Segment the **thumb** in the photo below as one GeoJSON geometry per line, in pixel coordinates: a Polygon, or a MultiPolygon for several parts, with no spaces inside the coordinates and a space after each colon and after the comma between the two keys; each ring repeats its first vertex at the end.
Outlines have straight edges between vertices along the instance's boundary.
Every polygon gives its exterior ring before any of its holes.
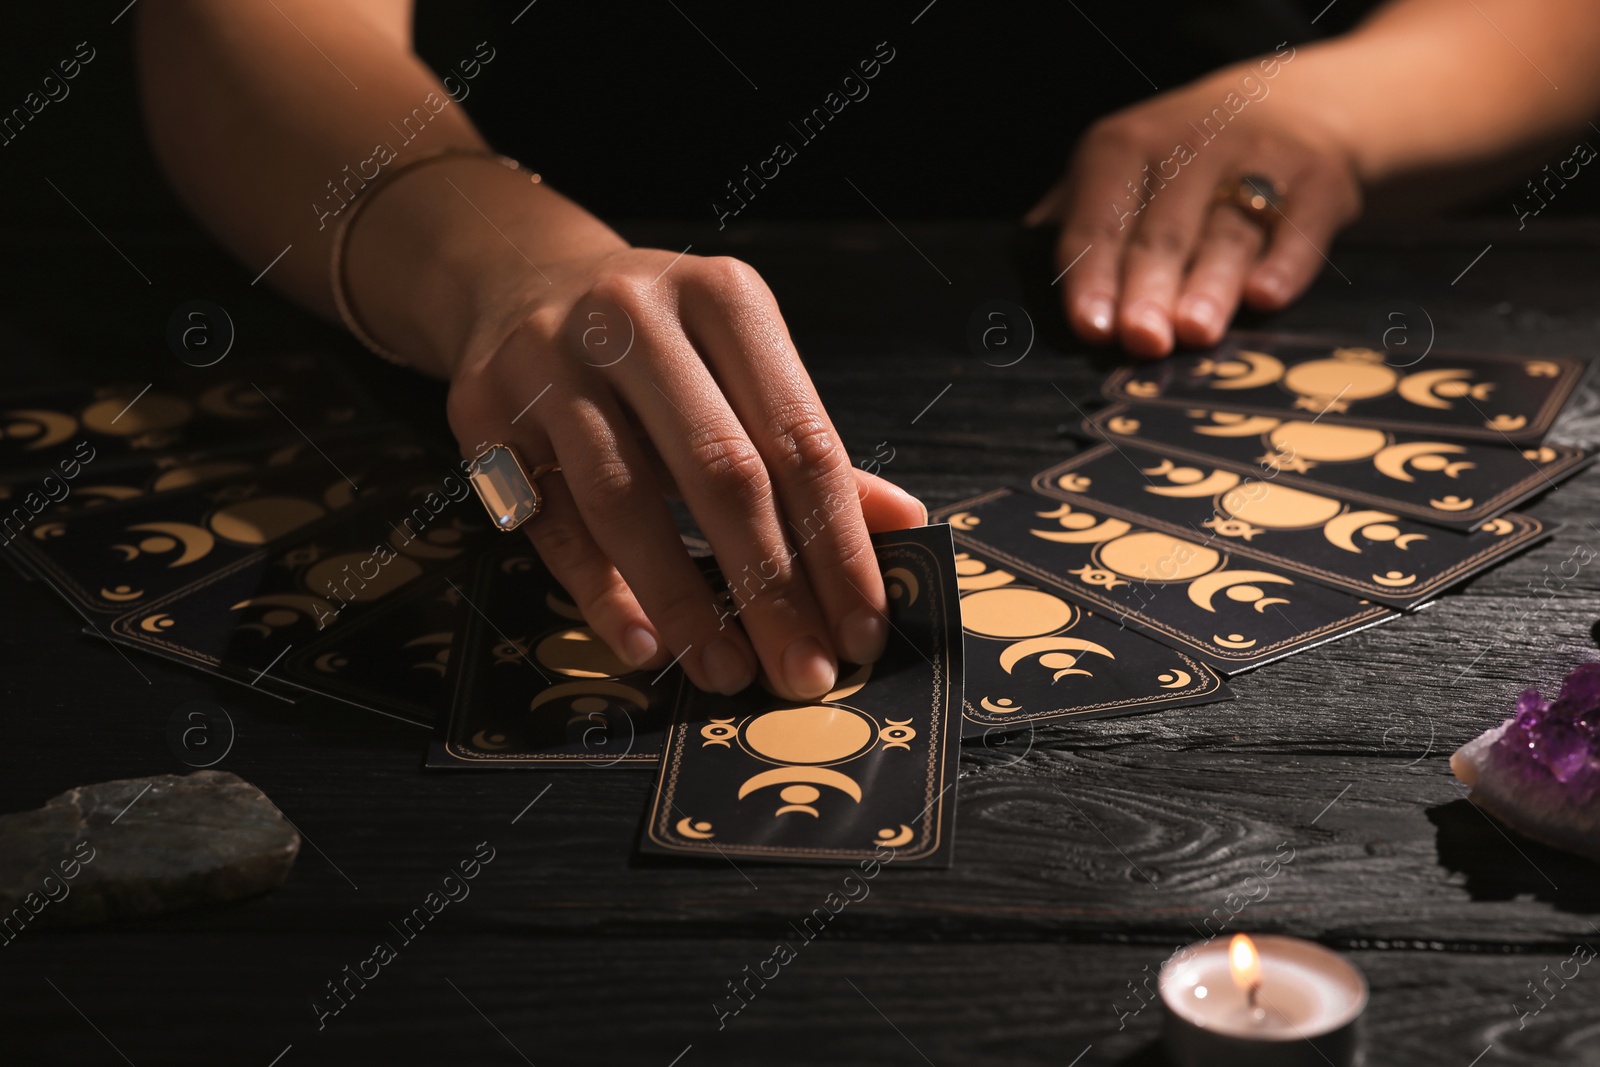
{"type": "Polygon", "coordinates": [[[855,467],[852,472],[855,476],[864,519],[869,531],[874,533],[897,530],[928,524],[928,509],[915,497],[887,480],[855,467]]]}

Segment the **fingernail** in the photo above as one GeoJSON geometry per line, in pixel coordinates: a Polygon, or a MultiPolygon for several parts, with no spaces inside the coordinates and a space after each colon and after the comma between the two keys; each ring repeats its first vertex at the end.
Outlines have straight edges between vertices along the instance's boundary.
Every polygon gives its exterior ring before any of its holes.
{"type": "Polygon", "coordinates": [[[887,624],[882,615],[869,607],[862,607],[851,613],[840,623],[838,636],[841,654],[849,661],[859,664],[875,662],[883,653],[887,639],[887,624]]]}
{"type": "Polygon", "coordinates": [[[1104,335],[1111,332],[1114,309],[1112,303],[1108,298],[1098,297],[1087,301],[1085,307],[1086,315],[1091,327],[1095,332],[1104,335]]]}
{"type": "Polygon", "coordinates": [[[622,639],[624,655],[634,668],[642,668],[656,656],[659,650],[658,642],[649,629],[639,625],[632,625],[624,633],[622,639]]]}
{"type": "Polygon", "coordinates": [[[1287,288],[1284,278],[1279,274],[1268,272],[1255,276],[1253,287],[1261,298],[1274,302],[1284,302],[1287,298],[1287,288]]]}
{"type": "Polygon", "coordinates": [[[701,663],[708,682],[713,690],[725,695],[734,695],[752,684],[753,677],[749,664],[735,643],[727,636],[717,638],[702,655],[701,663]]]}
{"type": "Polygon", "coordinates": [[[1171,329],[1166,315],[1156,308],[1146,308],[1136,313],[1132,319],[1132,324],[1148,333],[1163,346],[1171,345],[1171,329]]]}
{"type": "Polygon", "coordinates": [[[1199,297],[1186,302],[1181,315],[1194,324],[1208,331],[1215,328],[1219,315],[1219,310],[1214,302],[1206,298],[1199,297]]]}
{"type": "Polygon", "coordinates": [[[784,653],[783,662],[784,673],[790,689],[802,699],[818,699],[834,687],[837,677],[837,670],[833,662],[815,638],[807,636],[794,641],[784,653]]]}

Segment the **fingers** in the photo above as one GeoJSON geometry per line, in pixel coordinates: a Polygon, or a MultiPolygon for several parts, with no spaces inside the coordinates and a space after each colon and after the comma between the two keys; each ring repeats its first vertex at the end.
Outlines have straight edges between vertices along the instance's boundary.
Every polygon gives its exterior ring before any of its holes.
{"type": "Polygon", "coordinates": [[[1192,256],[1213,202],[1215,183],[1214,164],[1200,158],[1168,182],[1157,172],[1150,173],[1140,186],[1148,199],[1128,242],[1122,267],[1122,290],[1117,317],[1117,334],[1124,347],[1132,354],[1145,357],[1165,356],[1173,348],[1175,306],[1192,256]]]}
{"type": "Polygon", "coordinates": [[[1249,274],[1244,287],[1244,297],[1252,306],[1266,310],[1280,308],[1302,294],[1323,267],[1329,264],[1327,252],[1337,231],[1360,213],[1360,190],[1346,168],[1328,160],[1316,160],[1289,183],[1286,207],[1278,214],[1265,255],[1249,274]]]}
{"type": "MultiPolygon", "coordinates": [[[[606,370],[606,375],[643,424],[713,548],[733,599],[733,610],[744,627],[773,687],[791,699],[815,699],[831,689],[837,677],[833,635],[814,597],[798,555],[790,550],[766,457],[755,444],[676,318],[678,310],[662,300],[651,283],[626,276],[602,282],[594,298],[620,305],[637,325],[636,357],[606,370]]],[[[788,419],[780,428],[793,432],[798,467],[827,469],[823,447],[831,437],[831,427],[798,407],[781,413],[788,419]]],[[[830,498],[802,520],[801,533],[818,526],[824,531],[842,524],[839,516],[858,509],[852,492],[847,499],[830,498]]]]}
{"type": "Polygon", "coordinates": [[[852,473],[855,479],[863,517],[869,532],[874,533],[906,529],[928,524],[928,510],[918,499],[891,482],[857,467],[852,473]]]}
{"type": "Polygon", "coordinates": [[[784,520],[782,533],[798,551],[810,586],[840,655],[855,662],[871,662],[881,656],[888,637],[883,586],[863,515],[852,465],[794,349],[772,295],[752,270],[731,260],[707,260],[703,284],[692,284],[684,296],[685,322],[770,473],[773,493],[784,520]]]}
{"type": "Polygon", "coordinates": [[[1254,265],[1264,243],[1262,228],[1233,207],[1220,206],[1211,211],[1198,249],[1176,306],[1175,331],[1179,342],[1191,346],[1211,346],[1219,341],[1237,308],[1246,275],[1254,265]]]}
{"type": "Polygon", "coordinates": [[[1141,171],[1145,155],[1132,133],[1120,125],[1100,123],[1087,134],[1074,159],[1061,199],[1066,212],[1057,248],[1057,261],[1066,315],[1074,330],[1086,340],[1100,344],[1112,340],[1121,281],[1123,248],[1132,231],[1140,204],[1126,184],[1141,171]]]}

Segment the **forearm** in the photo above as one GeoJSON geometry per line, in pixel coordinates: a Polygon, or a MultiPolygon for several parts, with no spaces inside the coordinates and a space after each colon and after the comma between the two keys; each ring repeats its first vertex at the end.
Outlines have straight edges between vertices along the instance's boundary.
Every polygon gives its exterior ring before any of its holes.
{"type": "Polygon", "coordinates": [[[1395,0],[1346,36],[1301,49],[1272,90],[1303,101],[1307,113],[1320,114],[1350,151],[1360,179],[1369,186],[1410,173],[1479,162],[1545,144],[1583,126],[1600,104],[1600,66],[1592,59],[1600,48],[1600,14],[1591,0],[1395,0]]]}
{"type": "MultiPolygon", "coordinates": [[[[410,48],[410,4],[404,0],[275,0],[170,0],[141,9],[138,33],[141,92],[154,149],[181,196],[221,241],[251,267],[259,270],[292,245],[266,279],[304,305],[332,316],[328,255],[341,219],[367,187],[411,161],[454,148],[486,148],[464,111],[410,48]]],[[[369,205],[346,250],[349,294],[363,321],[379,339],[428,371],[444,371],[455,360],[486,308],[499,304],[532,262],[553,261],[602,241],[621,242],[594,218],[551,191],[483,161],[439,163],[399,179],[369,205]]]]}

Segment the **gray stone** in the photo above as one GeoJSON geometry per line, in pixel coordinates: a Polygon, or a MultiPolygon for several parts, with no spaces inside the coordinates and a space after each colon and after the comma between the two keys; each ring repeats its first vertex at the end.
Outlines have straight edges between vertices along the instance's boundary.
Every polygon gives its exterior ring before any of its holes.
{"type": "Polygon", "coordinates": [[[9,942],[34,924],[77,925],[157,913],[262,894],[284,882],[299,851],[300,836],[261,790],[230,773],[204,769],[186,776],[167,775],[120,780],[72,788],[32,811],[0,816],[0,944],[9,942]]]}

